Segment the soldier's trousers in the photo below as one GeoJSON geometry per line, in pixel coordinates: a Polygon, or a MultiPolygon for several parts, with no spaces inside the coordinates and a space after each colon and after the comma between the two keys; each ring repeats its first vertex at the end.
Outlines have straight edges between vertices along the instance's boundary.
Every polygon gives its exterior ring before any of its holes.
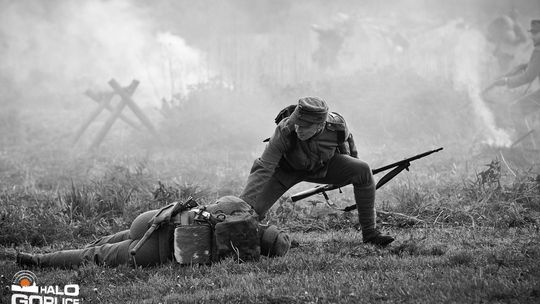
{"type": "MultiPolygon", "coordinates": [[[[526,125],[526,119],[531,118],[535,115],[540,115],[540,90],[537,90],[520,98],[511,106],[511,115],[514,125],[516,129],[516,139],[526,134],[531,130],[528,129],[534,127],[526,125]]],[[[533,136],[537,135],[536,136],[537,140],[539,139],[540,130],[535,130],[533,136]]]]}
{"type": "MultiPolygon", "coordinates": [[[[139,215],[133,222],[129,230],[125,230],[112,235],[101,238],[81,249],[65,250],[44,254],[36,254],[39,265],[43,267],[65,267],[78,266],[82,264],[89,263],[114,267],[122,264],[133,265],[134,261],[130,253],[130,251],[139,241],[150,226],[149,222],[152,217],[158,210],[152,210],[139,215]]],[[[165,225],[153,233],[136,253],[135,260],[137,266],[151,266],[166,262],[172,258],[172,252],[170,243],[172,234],[169,226],[165,225]]]]}
{"type": "Polygon", "coordinates": [[[360,160],[347,155],[337,154],[329,160],[327,174],[323,177],[319,177],[315,178],[308,175],[293,171],[287,171],[278,167],[269,181],[264,187],[253,207],[259,216],[264,217],[266,213],[277,200],[289,189],[296,184],[302,181],[324,184],[334,184],[343,185],[352,183],[354,190],[354,195],[357,207],[360,224],[363,230],[367,230],[375,228],[375,185],[371,170],[368,164],[360,160]]]}

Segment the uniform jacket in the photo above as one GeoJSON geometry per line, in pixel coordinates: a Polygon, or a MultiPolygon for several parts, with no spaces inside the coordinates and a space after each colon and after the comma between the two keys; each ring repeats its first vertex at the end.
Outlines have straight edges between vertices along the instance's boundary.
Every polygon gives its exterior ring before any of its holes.
{"type": "Polygon", "coordinates": [[[260,157],[254,161],[248,181],[243,193],[242,197],[246,202],[251,203],[256,201],[258,195],[274,173],[277,167],[285,171],[293,171],[300,174],[315,178],[326,176],[328,161],[337,153],[348,154],[357,158],[357,152],[352,135],[349,131],[344,118],[340,115],[336,113],[329,113],[326,122],[325,127],[322,131],[306,141],[302,141],[298,139],[294,130],[294,125],[290,122],[288,117],[281,120],[269,140],[265,149],[260,157]]]}
{"type": "Polygon", "coordinates": [[[529,62],[525,71],[522,73],[508,78],[507,83],[507,87],[513,88],[521,86],[529,83],[536,79],[540,74],[540,45],[536,45],[533,51],[529,62]]]}

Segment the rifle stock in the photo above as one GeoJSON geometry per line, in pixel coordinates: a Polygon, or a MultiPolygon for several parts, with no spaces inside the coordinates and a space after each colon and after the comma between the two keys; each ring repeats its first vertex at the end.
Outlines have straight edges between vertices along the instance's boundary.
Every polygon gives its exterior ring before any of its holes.
{"type": "MultiPolygon", "coordinates": [[[[372,170],[372,172],[374,175],[387,170],[394,168],[394,169],[382,177],[376,185],[376,189],[380,188],[394,177],[404,170],[408,170],[411,162],[427,156],[433,153],[443,150],[443,147],[437,149],[425,152],[414,156],[391,164],[372,170]]],[[[319,193],[325,194],[328,191],[334,190],[342,187],[348,184],[339,185],[331,184],[327,184],[325,185],[319,185],[313,188],[303,191],[291,196],[291,200],[295,202],[319,193]]],[[[355,209],[357,205],[353,205],[351,206],[347,207],[343,210],[348,211],[355,209]]]]}

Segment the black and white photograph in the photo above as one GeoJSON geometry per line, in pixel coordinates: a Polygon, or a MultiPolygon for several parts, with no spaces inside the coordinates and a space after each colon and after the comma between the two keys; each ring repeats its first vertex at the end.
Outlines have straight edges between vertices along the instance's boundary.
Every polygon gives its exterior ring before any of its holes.
{"type": "Polygon", "coordinates": [[[540,303],[540,0],[161,0],[0,0],[0,304],[180,303],[540,303]]]}

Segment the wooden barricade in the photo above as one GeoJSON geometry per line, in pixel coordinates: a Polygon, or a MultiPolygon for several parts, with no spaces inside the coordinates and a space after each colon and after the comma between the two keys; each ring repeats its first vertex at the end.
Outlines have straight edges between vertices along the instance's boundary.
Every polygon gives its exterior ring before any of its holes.
{"type": "Polygon", "coordinates": [[[142,130],[140,126],[135,122],[122,114],[123,109],[127,106],[135,115],[146,129],[151,132],[154,136],[158,137],[158,133],[148,118],[132,99],[132,97],[140,82],[134,79],[129,86],[124,88],[120,86],[114,78],[108,82],[113,90],[112,92],[98,93],[88,90],[84,94],[99,104],[98,107],[93,111],[89,115],[76,132],[74,137],[73,144],[76,144],[84,132],[103,110],[108,110],[111,114],[90,145],[90,149],[95,149],[100,145],[116,120],[120,119],[138,131],[142,130]],[[111,105],[111,101],[116,94],[122,99],[114,106],[111,105]]]}

